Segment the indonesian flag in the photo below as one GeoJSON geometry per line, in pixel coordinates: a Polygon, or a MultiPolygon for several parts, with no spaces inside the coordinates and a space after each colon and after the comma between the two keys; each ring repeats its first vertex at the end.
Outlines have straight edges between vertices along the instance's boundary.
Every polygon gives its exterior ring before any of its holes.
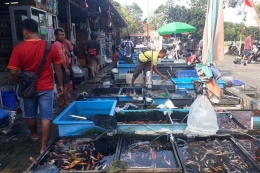
{"type": "Polygon", "coordinates": [[[84,6],[84,9],[88,8],[88,4],[87,4],[86,0],[84,2],[83,8],[84,6]]]}
{"type": "Polygon", "coordinates": [[[253,6],[250,0],[245,0],[245,5],[249,7],[253,7],[253,6]]]}

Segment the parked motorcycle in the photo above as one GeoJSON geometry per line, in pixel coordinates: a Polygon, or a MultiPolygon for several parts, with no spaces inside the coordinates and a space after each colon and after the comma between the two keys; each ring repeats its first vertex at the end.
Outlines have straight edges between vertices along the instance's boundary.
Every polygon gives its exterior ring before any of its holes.
{"type": "Polygon", "coordinates": [[[228,52],[225,53],[228,55],[239,55],[239,51],[237,47],[232,45],[230,45],[228,49],[228,52]]]}

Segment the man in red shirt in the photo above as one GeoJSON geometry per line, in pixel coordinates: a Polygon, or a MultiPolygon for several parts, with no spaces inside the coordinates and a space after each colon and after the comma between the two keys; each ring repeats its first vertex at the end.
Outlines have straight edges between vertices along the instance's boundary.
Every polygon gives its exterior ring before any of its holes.
{"type": "Polygon", "coordinates": [[[191,55],[187,60],[188,65],[193,64],[200,63],[201,62],[200,58],[201,54],[200,52],[196,52],[196,54],[195,55],[191,55]]]}
{"type": "Polygon", "coordinates": [[[244,55],[242,59],[241,64],[244,64],[242,65],[246,66],[246,62],[244,62],[246,57],[248,57],[250,55],[252,48],[253,50],[252,38],[253,40],[253,35],[251,34],[245,39],[244,48],[244,55]]]}
{"type": "Polygon", "coordinates": [[[60,29],[56,29],[54,33],[55,35],[56,40],[54,43],[54,44],[58,51],[60,55],[60,56],[63,60],[62,66],[61,68],[62,72],[63,88],[63,94],[59,96],[59,105],[62,106],[66,107],[70,104],[69,101],[68,92],[69,92],[70,74],[69,66],[70,64],[70,58],[69,60],[67,53],[66,55],[66,50],[64,46],[61,42],[62,42],[65,36],[65,34],[63,30],[59,28],[60,29]]]}
{"type": "MultiPolygon", "coordinates": [[[[41,153],[46,150],[48,140],[50,135],[52,119],[53,119],[53,90],[54,84],[52,64],[54,65],[54,69],[58,80],[60,84],[62,84],[62,79],[61,66],[62,60],[56,48],[52,44],[50,51],[46,57],[46,61],[36,83],[36,90],[35,95],[30,98],[24,98],[24,118],[26,118],[28,127],[31,133],[30,138],[34,141],[38,140],[39,136],[37,134],[37,110],[39,105],[40,112],[42,137],[41,153]]],[[[25,41],[21,43],[14,47],[8,66],[10,70],[11,75],[15,82],[19,82],[18,73],[19,70],[26,71],[30,71],[36,73],[44,54],[46,44],[44,40],[39,39],[38,34],[38,24],[35,20],[31,19],[25,19],[22,23],[22,32],[24,36],[25,41]]],[[[62,93],[64,88],[60,85],[59,92],[62,93]]]]}

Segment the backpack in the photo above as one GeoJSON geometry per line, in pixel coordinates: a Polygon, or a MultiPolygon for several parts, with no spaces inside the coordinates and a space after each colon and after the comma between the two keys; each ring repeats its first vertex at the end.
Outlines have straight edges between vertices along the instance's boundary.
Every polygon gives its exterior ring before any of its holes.
{"type": "Polygon", "coordinates": [[[95,57],[97,54],[97,49],[95,48],[89,48],[88,51],[89,56],[91,57],[95,57]]]}

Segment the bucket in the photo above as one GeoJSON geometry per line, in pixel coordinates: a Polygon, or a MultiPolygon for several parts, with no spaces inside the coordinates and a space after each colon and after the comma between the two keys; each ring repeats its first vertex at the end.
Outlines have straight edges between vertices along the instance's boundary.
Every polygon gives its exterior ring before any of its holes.
{"type": "Polygon", "coordinates": [[[1,92],[2,98],[3,106],[9,109],[10,110],[14,111],[15,109],[16,111],[16,95],[15,91],[3,91],[1,92]]]}

